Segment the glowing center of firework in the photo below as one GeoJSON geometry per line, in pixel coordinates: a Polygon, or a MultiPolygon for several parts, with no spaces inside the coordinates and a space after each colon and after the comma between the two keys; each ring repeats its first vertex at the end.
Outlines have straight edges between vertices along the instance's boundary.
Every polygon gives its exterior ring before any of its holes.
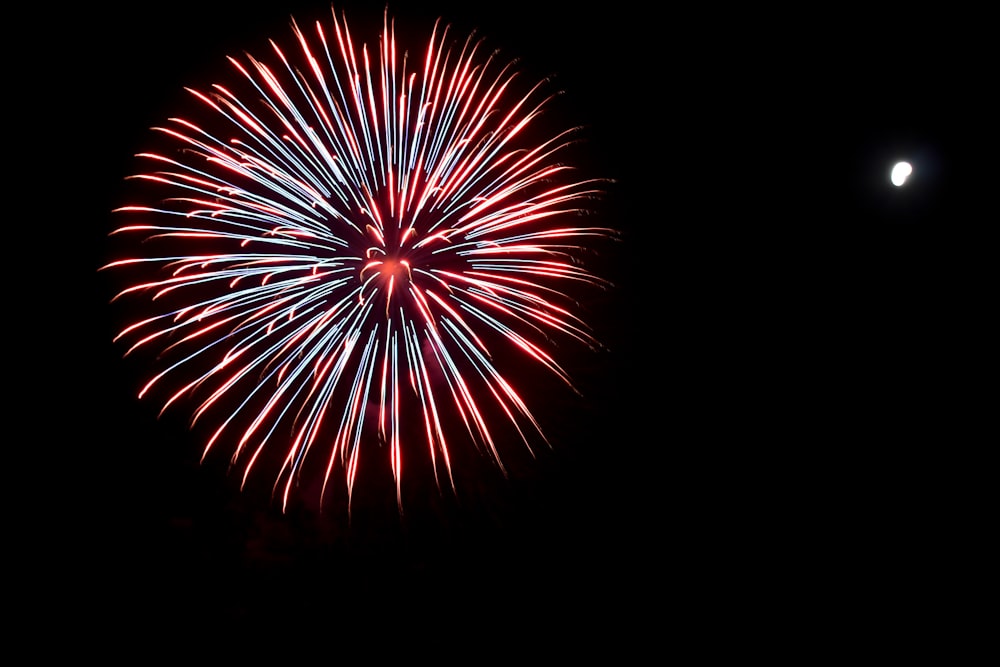
{"type": "Polygon", "coordinates": [[[407,284],[410,280],[411,276],[411,266],[409,261],[405,259],[396,257],[387,257],[387,258],[369,263],[367,272],[375,279],[376,283],[384,287],[394,286],[396,287],[407,284]]]}
{"type": "Polygon", "coordinates": [[[383,293],[387,299],[398,293],[400,289],[409,284],[411,279],[411,266],[408,260],[396,257],[387,257],[379,259],[373,259],[364,266],[361,273],[362,280],[365,285],[361,299],[362,303],[372,295],[372,289],[383,293]]]}
{"type": "Polygon", "coordinates": [[[382,262],[379,271],[385,279],[393,278],[396,282],[408,278],[409,274],[409,264],[404,258],[403,260],[390,258],[382,262]]]}

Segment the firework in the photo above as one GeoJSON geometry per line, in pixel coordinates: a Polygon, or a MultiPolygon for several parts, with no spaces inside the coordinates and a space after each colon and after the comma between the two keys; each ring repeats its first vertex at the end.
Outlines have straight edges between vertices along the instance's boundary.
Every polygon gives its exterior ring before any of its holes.
{"type": "Polygon", "coordinates": [[[388,454],[399,504],[405,458],[427,457],[439,487],[454,486],[453,453],[456,446],[477,446],[503,469],[495,423],[503,422],[528,449],[546,437],[495,352],[501,345],[574,386],[550,349],[556,336],[598,346],[568,295],[572,285],[604,286],[579,260],[580,251],[595,237],[613,237],[613,230],[577,224],[585,200],[601,193],[599,181],[577,178],[562,157],[575,131],[545,133],[537,119],[552,99],[544,81],[522,88],[516,69],[485,53],[477,37],[450,42],[448,28],[435,24],[422,60],[411,62],[396,46],[394,27],[387,13],[376,51],[356,47],[345,19],[335,16],[306,33],[292,20],[293,48],[287,52],[271,41],[272,61],[228,58],[235,71],[230,83],[194,91],[191,115],[154,128],[167,148],[137,156],[148,166],[132,178],[142,184],[145,200],[116,209],[127,221],[114,232],[143,253],[107,265],[137,277],[115,298],[143,296],[156,309],[115,338],[156,352],[159,365],[139,396],[159,395],[164,408],[193,399],[192,423],[210,422],[203,457],[224,448],[245,481],[257,469],[269,468],[284,506],[307,468],[321,471],[323,495],[332,479],[343,478],[349,502],[363,457],[388,454]]]}

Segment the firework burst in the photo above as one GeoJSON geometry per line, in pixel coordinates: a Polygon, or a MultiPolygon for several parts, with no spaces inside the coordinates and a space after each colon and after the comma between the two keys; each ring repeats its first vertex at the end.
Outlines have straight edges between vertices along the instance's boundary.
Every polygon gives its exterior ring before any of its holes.
{"type": "Polygon", "coordinates": [[[155,128],[167,148],[138,155],[148,166],[134,176],[154,204],[135,203],[116,210],[128,220],[114,232],[142,253],[106,265],[135,277],[116,298],[144,296],[156,310],[123,329],[116,340],[156,351],[159,366],[139,396],[158,395],[165,409],[184,400],[194,400],[192,423],[209,422],[203,458],[219,448],[228,451],[245,484],[252,471],[269,468],[284,507],[306,469],[319,470],[324,494],[333,478],[343,479],[349,504],[361,462],[369,456],[387,454],[400,505],[404,460],[419,456],[429,462],[439,487],[454,487],[453,448],[475,444],[503,469],[503,449],[494,424],[501,421],[527,449],[546,438],[508,372],[497,366],[497,345],[510,349],[573,388],[572,381],[551,350],[554,338],[565,337],[593,347],[598,345],[568,294],[573,284],[606,285],[579,261],[580,252],[594,237],[613,237],[613,230],[576,224],[584,201],[600,193],[600,182],[578,179],[561,159],[575,131],[555,132],[538,141],[538,117],[551,100],[543,81],[522,91],[515,67],[484,53],[480,39],[449,42],[448,29],[436,24],[422,59],[412,63],[397,47],[392,23],[387,13],[376,52],[356,47],[345,21],[335,14],[329,26],[318,21],[308,34],[293,21],[294,49],[287,52],[271,41],[272,61],[229,58],[235,74],[229,84],[189,91],[195,100],[191,114],[155,128]]]}

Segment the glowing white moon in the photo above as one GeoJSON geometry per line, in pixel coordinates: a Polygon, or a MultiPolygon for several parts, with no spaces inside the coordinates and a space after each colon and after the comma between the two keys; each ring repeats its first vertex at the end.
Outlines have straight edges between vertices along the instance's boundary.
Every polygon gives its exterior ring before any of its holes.
{"type": "Polygon", "coordinates": [[[908,162],[900,161],[893,166],[891,173],[891,182],[896,186],[902,186],[912,172],[912,167],[908,162]]]}

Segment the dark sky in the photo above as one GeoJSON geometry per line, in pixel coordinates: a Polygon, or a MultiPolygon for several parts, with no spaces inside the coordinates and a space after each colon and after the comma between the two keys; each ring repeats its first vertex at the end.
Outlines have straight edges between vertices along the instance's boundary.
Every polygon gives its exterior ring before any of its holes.
{"type": "MultiPolygon", "coordinates": [[[[915,599],[909,583],[922,567],[929,532],[956,538],[966,460],[975,459],[945,416],[941,388],[950,375],[972,279],[959,269],[980,269],[978,148],[989,117],[980,17],[873,13],[832,8],[788,15],[760,10],[656,9],[630,0],[587,9],[576,3],[511,2],[495,7],[444,1],[390,4],[399,25],[428,29],[437,15],[520,58],[531,75],[553,75],[591,136],[593,166],[616,180],[603,207],[624,238],[605,261],[619,288],[600,313],[611,353],[580,365],[589,393],[585,419],[559,428],[568,446],[509,483],[486,477],[469,503],[443,499],[402,519],[378,503],[349,527],[302,512],[283,516],[256,497],[239,494],[220,466],[202,466],[181,412],[156,419],[156,407],[134,400],[140,370],[111,341],[122,313],[106,306],[114,284],[95,270],[110,257],[105,235],[117,222],[110,213],[151,127],[183,101],[182,85],[208,85],[228,54],[266,51],[266,37],[287,41],[289,14],[304,21],[328,16],[323,2],[246,9],[246,3],[186,2],[114,10],[72,9],[60,65],[44,77],[45,95],[58,91],[47,136],[61,148],[54,159],[73,161],[73,208],[52,211],[70,246],[75,319],[51,330],[65,352],[57,401],[45,400],[52,462],[34,468],[35,484],[48,487],[50,465],[67,471],[52,497],[53,555],[82,587],[76,600],[105,599],[111,625],[184,635],[231,626],[284,629],[307,617],[351,630],[393,623],[433,641],[439,620],[449,631],[500,622],[506,633],[615,654],[669,635],[704,636],[711,653],[711,628],[726,627],[734,638],[761,606],[804,607],[819,600],[860,605],[855,613],[875,615],[865,596],[884,606],[915,599]],[[887,171],[897,155],[916,162],[913,188],[892,190],[887,171]]],[[[382,4],[355,0],[342,6],[355,33],[380,27],[382,4]]],[[[804,633],[821,632],[793,615],[780,617],[804,633]]],[[[740,641],[767,642],[767,636],[747,632],[740,641]]]]}

